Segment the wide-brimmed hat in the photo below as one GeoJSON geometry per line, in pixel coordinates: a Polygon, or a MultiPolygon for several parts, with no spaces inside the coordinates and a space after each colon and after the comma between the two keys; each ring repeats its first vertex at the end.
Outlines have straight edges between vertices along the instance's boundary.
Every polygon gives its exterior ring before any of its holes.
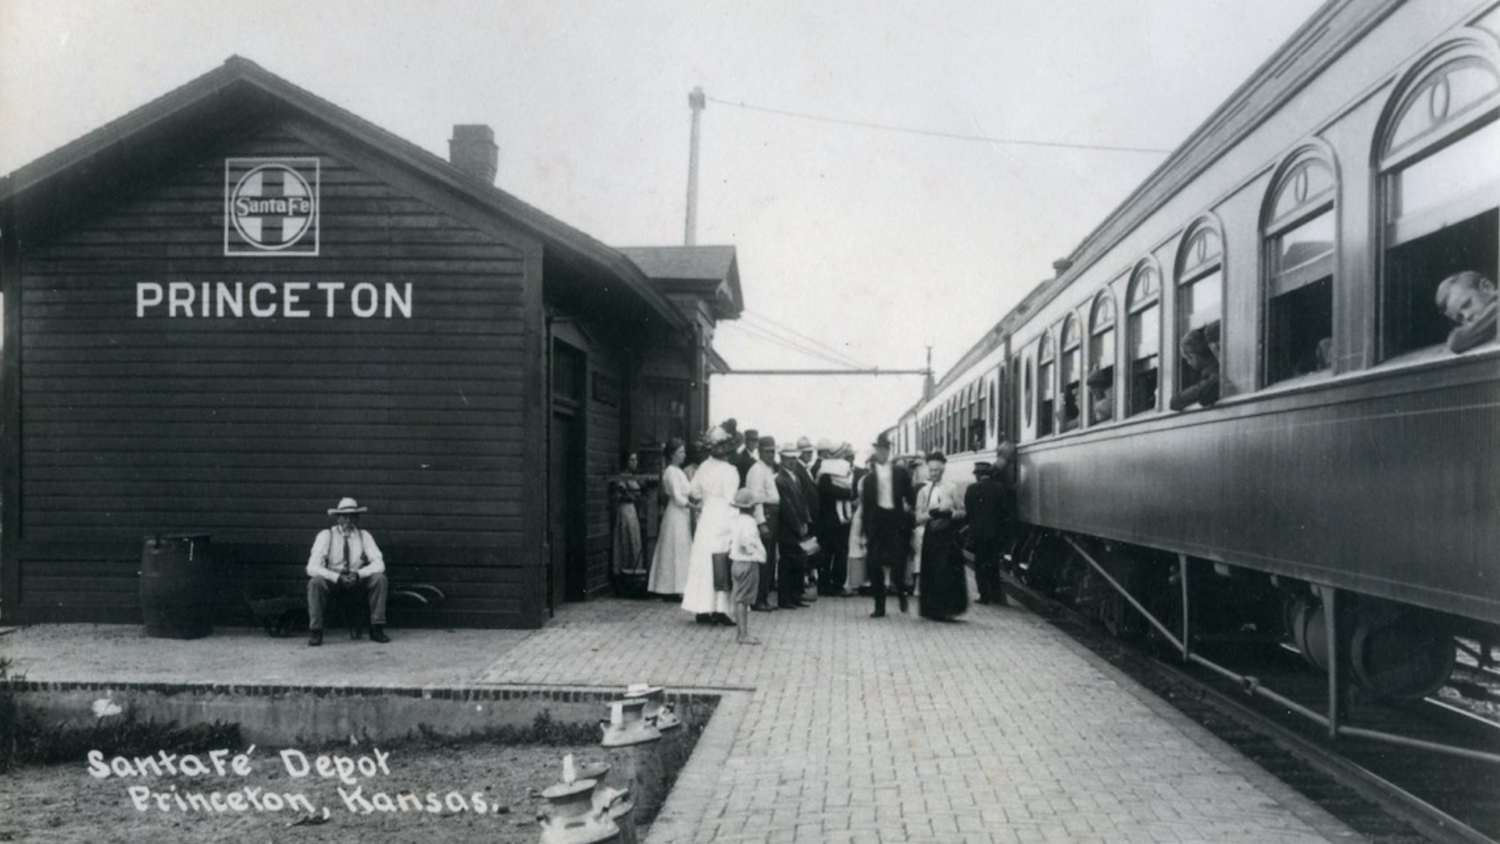
{"type": "Polygon", "coordinates": [[[814,447],[812,442],[806,435],[798,438],[796,443],[796,447],[799,451],[805,451],[812,450],[814,447]]]}
{"type": "Polygon", "coordinates": [[[716,427],[708,433],[706,440],[707,444],[711,446],[720,444],[732,441],[733,437],[728,431],[721,427],[716,427]]]}
{"type": "Polygon", "coordinates": [[[877,437],[873,445],[874,448],[891,448],[892,446],[888,432],[881,432],[877,437]]]}
{"type": "Polygon", "coordinates": [[[736,492],[732,503],[734,507],[743,510],[753,509],[759,503],[755,494],[751,489],[741,489],[736,492]]]}
{"type": "Polygon", "coordinates": [[[779,454],[783,456],[792,457],[796,457],[800,455],[801,450],[798,445],[791,442],[789,442],[779,448],[779,454]]]}
{"type": "Polygon", "coordinates": [[[831,452],[835,446],[828,438],[820,438],[817,443],[816,448],[818,452],[831,452]]]}
{"type": "Polygon", "coordinates": [[[367,512],[368,508],[360,505],[354,498],[346,497],[341,499],[337,507],[327,510],[328,515],[354,515],[367,512]]]}

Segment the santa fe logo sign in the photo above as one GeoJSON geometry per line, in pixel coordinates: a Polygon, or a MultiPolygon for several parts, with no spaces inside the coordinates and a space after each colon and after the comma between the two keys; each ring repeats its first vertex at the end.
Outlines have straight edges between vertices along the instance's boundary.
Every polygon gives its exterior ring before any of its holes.
{"type": "Polygon", "coordinates": [[[319,158],[230,158],[225,160],[225,254],[232,256],[315,256],[319,254],[319,158]]]}

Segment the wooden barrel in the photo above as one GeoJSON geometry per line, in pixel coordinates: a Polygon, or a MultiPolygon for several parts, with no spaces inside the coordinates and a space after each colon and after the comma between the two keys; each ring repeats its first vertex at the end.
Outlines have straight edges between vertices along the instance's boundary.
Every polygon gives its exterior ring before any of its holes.
{"type": "Polygon", "coordinates": [[[155,535],[144,539],[139,578],[140,602],[147,635],[160,638],[191,639],[212,634],[211,607],[215,584],[213,580],[211,538],[207,535],[155,535]]]}

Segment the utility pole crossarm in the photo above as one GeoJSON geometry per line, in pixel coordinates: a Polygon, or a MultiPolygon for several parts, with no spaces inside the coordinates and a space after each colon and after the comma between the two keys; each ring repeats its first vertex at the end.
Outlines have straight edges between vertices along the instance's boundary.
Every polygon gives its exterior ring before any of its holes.
{"type": "Polygon", "coordinates": [[[806,376],[837,375],[875,376],[886,375],[931,375],[930,369],[893,369],[870,368],[866,369],[735,369],[725,372],[717,373],[718,376],[731,375],[791,375],[806,376]]]}

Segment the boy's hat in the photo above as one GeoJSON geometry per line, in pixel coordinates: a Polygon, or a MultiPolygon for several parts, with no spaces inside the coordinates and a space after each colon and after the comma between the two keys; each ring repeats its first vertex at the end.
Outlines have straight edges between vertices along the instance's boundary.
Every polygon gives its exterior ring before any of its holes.
{"type": "Polygon", "coordinates": [[[733,501],[733,506],[741,510],[746,510],[753,509],[758,503],[757,498],[754,492],[748,489],[741,489],[736,492],[733,501]]]}

